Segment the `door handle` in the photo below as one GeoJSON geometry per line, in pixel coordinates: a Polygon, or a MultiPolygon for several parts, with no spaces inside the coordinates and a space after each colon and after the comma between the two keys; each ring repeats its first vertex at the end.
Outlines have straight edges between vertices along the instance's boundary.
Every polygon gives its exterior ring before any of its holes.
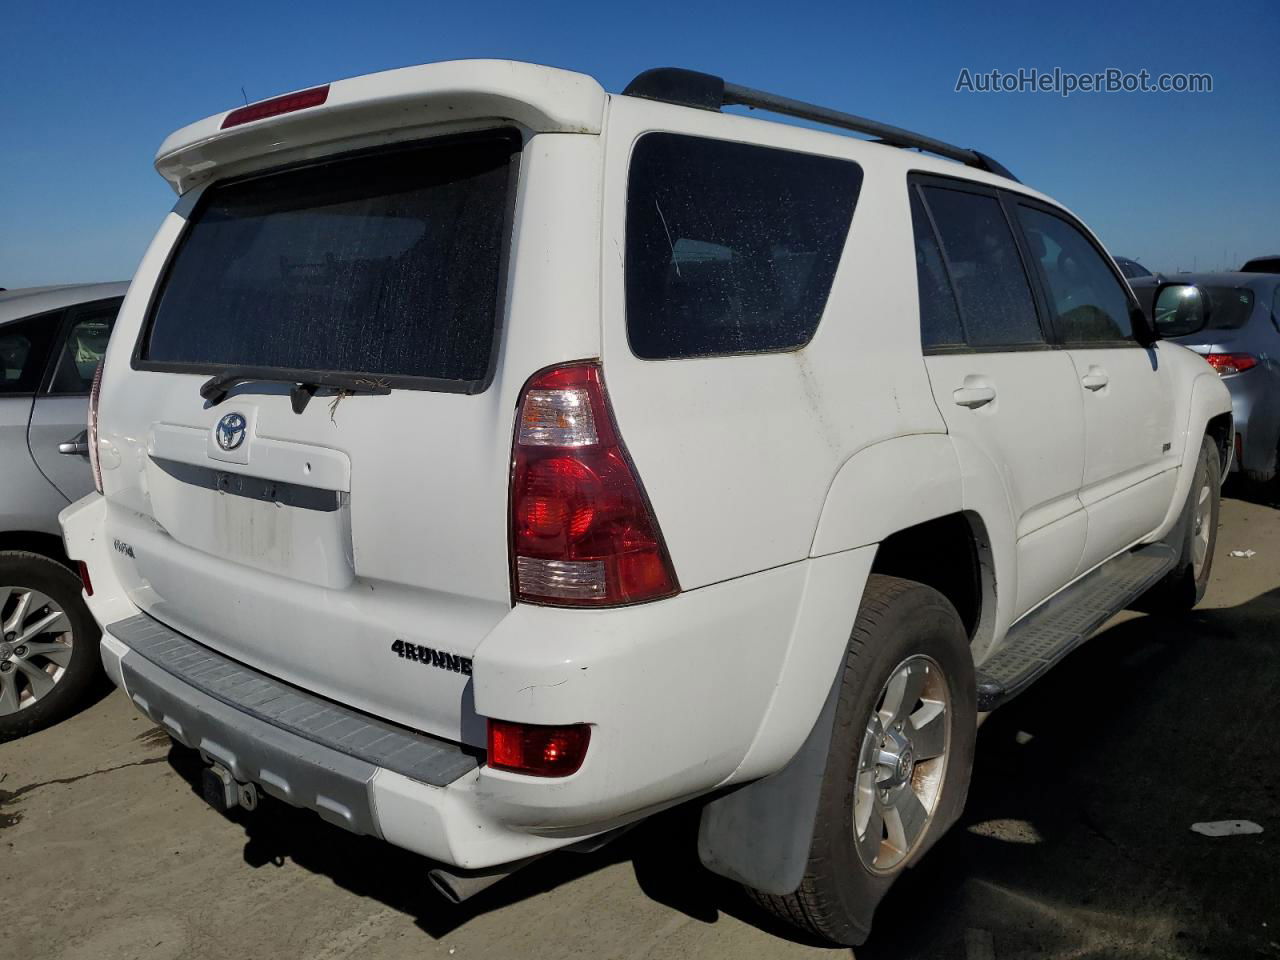
{"type": "Polygon", "coordinates": [[[993,401],[996,397],[996,391],[994,387],[983,385],[977,386],[967,386],[956,389],[953,393],[953,400],[957,405],[971,409],[979,408],[993,401]]]}
{"type": "Polygon", "coordinates": [[[82,431],[70,440],[59,443],[58,448],[58,453],[66,455],[87,455],[89,452],[89,445],[87,441],[87,431],[82,431]]]}
{"type": "Polygon", "coordinates": [[[1083,378],[1082,376],[1081,382],[1085,389],[1096,392],[1106,387],[1109,383],[1109,375],[1100,367],[1092,366],[1083,378]]]}

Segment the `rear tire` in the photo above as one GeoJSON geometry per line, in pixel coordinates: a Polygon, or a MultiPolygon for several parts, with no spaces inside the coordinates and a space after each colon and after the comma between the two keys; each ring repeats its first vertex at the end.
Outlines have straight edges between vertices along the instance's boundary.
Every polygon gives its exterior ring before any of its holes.
{"type": "Polygon", "coordinates": [[[1141,598],[1139,608],[1152,613],[1184,612],[1193,608],[1203,599],[1211,575],[1220,509],[1221,467],[1218,448],[1212,438],[1206,436],[1202,441],[1200,455],[1179,525],[1183,533],[1180,543],[1173,545],[1180,550],[1174,569],[1141,598]]]}
{"type": "Polygon", "coordinates": [[[57,723],[81,705],[100,676],[99,628],[82,600],[80,579],[63,565],[41,555],[23,551],[0,551],[0,743],[57,723]]]}
{"type": "Polygon", "coordinates": [[[967,635],[953,606],[936,590],[912,581],[872,574],[866,586],[845,659],[832,736],[804,878],[795,893],[781,896],[748,891],[763,907],[800,930],[840,944],[859,945],[867,938],[875,909],[901,872],[915,863],[960,816],[968,792],[976,735],[976,700],[974,670],[967,635]]]}

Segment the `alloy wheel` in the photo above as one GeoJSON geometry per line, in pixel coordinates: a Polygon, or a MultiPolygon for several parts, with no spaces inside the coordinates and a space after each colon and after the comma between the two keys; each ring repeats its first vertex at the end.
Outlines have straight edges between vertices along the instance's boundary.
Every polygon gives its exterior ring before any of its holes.
{"type": "Polygon", "coordinates": [[[49,695],[66,674],[73,654],[73,635],[70,621],[62,607],[42,592],[22,586],[0,586],[0,716],[12,714],[33,705],[49,695]]]}
{"type": "Polygon", "coordinates": [[[951,738],[951,706],[949,688],[941,667],[931,658],[917,654],[901,662],[890,674],[869,717],[859,755],[854,794],[852,826],[857,850],[863,865],[875,874],[886,874],[898,868],[918,846],[934,816],[940,799],[951,738]]]}
{"type": "Polygon", "coordinates": [[[1191,551],[1193,578],[1198,582],[1208,557],[1212,518],[1212,491],[1209,483],[1204,483],[1196,496],[1193,518],[1191,551]]]}

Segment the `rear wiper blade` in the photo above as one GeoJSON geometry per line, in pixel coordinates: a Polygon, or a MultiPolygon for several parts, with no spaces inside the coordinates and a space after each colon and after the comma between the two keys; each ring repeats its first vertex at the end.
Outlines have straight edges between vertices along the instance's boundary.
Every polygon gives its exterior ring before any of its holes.
{"type": "Polygon", "coordinates": [[[290,394],[293,411],[300,414],[320,388],[330,388],[349,394],[387,395],[392,390],[385,380],[355,374],[301,370],[265,371],[242,368],[231,368],[210,378],[200,387],[199,394],[211,406],[216,406],[226,398],[232,388],[241,384],[254,382],[288,384],[292,387],[290,394]]]}

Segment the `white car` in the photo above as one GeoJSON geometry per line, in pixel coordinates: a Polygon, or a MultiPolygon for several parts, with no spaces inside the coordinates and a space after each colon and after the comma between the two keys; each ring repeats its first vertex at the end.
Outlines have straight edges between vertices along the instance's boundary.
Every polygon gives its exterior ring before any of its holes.
{"type": "MultiPolygon", "coordinates": [[[[1129,602],[1187,609],[1205,590],[1232,427],[1227,389],[1201,357],[1160,340],[1100,243],[1070,214],[977,152],[682,70],[649,71],[616,96],[585,75],[514,62],[464,60],[339,81],[215,115],[172,134],[155,161],[179,197],[142,262],[121,311],[90,422],[101,491],[62,512],[68,554],[87,564],[107,672],[147,716],[207,759],[206,796],[221,809],[271,795],[435,860],[434,881],[459,899],[544,852],[599,842],[646,815],[690,800],[702,803],[700,858],[796,924],[838,942],[860,943],[883,893],[961,814],[980,716],[1019,692],[1129,602]],[[733,102],[871,134],[884,142],[720,112],[733,102]]],[[[1168,287],[1184,327],[1203,317],[1195,288],[1168,287]]]]}

